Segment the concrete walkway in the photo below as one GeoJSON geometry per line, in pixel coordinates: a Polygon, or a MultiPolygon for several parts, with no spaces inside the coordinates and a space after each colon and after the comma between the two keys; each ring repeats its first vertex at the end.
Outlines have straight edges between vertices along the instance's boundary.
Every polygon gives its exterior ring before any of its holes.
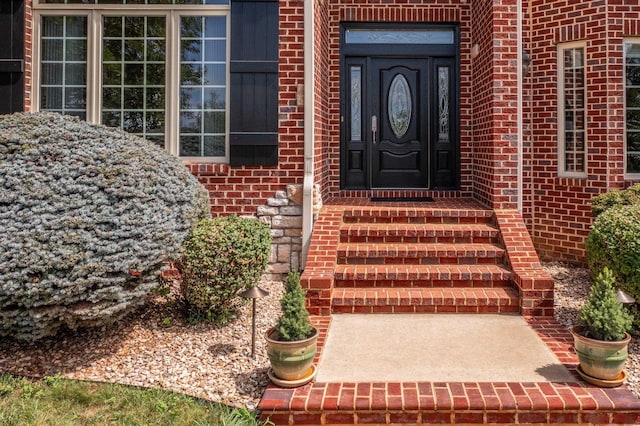
{"type": "Polygon", "coordinates": [[[317,382],[546,382],[574,382],[578,380],[564,367],[520,315],[465,314],[379,314],[371,315],[345,314],[333,316],[318,368],[317,382]]]}

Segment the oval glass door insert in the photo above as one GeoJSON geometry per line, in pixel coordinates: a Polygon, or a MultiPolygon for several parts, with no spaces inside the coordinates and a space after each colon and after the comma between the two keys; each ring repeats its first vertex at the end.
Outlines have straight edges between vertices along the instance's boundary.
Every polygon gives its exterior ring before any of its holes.
{"type": "Polygon", "coordinates": [[[391,128],[397,138],[403,137],[407,132],[410,122],[412,110],[412,102],[410,89],[406,78],[401,74],[397,74],[393,79],[389,88],[388,105],[388,114],[391,128]]]}

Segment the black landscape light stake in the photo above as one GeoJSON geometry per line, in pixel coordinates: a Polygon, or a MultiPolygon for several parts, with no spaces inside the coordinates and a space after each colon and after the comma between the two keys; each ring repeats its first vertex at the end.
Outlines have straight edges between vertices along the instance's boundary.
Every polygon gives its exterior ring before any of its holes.
{"type": "Polygon", "coordinates": [[[255,347],[256,325],[256,299],[264,297],[270,294],[257,286],[254,286],[243,292],[239,296],[248,299],[252,299],[252,344],[251,357],[255,359],[255,347]]]}

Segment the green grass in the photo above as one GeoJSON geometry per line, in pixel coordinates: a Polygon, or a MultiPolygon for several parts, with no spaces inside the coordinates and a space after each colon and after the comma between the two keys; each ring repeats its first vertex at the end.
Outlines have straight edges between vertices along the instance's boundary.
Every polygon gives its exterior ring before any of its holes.
{"type": "Polygon", "coordinates": [[[45,425],[63,426],[68,425],[172,425],[257,426],[261,423],[255,419],[253,414],[244,409],[231,409],[223,405],[203,401],[184,395],[156,389],[148,389],[105,383],[82,382],[51,377],[36,381],[4,375],[0,377],[0,425],[6,426],[45,425]]]}

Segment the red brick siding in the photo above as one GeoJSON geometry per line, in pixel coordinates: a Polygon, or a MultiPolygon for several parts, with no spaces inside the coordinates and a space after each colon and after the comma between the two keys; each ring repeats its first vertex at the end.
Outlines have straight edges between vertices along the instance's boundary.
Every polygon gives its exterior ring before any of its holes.
{"type": "Polygon", "coordinates": [[[472,12],[473,20],[473,42],[478,44],[479,52],[473,63],[473,138],[473,168],[474,196],[484,203],[495,208],[512,209],[517,207],[517,77],[516,0],[497,2],[473,2],[472,12]]]}
{"type": "Polygon", "coordinates": [[[533,59],[525,105],[526,127],[530,145],[525,166],[533,170],[524,186],[530,190],[527,208],[530,213],[526,218],[539,254],[544,258],[562,259],[573,262],[584,262],[584,240],[589,231],[592,220],[589,203],[593,196],[611,189],[624,187],[624,126],[623,37],[640,35],[637,22],[640,17],[640,7],[637,3],[592,1],[575,2],[568,0],[556,1],[532,0],[525,3],[525,10],[530,19],[525,40],[533,59]],[[558,178],[557,123],[557,44],[577,40],[586,41],[587,127],[587,178],[558,178]]]}
{"type": "Polygon", "coordinates": [[[315,82],[315,103],[314,107],[315,121],[314,162],[314,173],[315,183],[319,184],[321,188],[328,188],[331,175],[328,167],[332,154],[329,148],[330,136],[329,127],[332,112],[329,104],[330,78],[329,53],[331,49],[329,38],[329,0],[320,0],[315,3],[315,66],[314,70],[315,82]]]}

